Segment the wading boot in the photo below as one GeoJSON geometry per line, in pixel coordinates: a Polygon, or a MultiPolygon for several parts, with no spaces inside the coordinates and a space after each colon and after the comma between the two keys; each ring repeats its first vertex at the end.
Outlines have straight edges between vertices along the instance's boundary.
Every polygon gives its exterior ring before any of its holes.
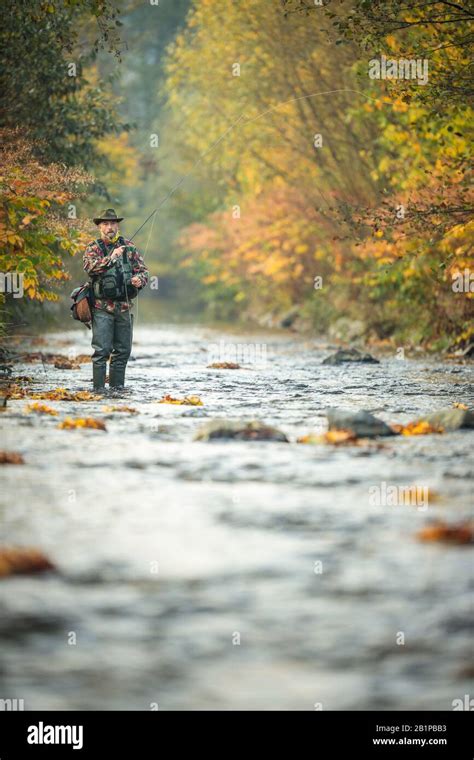
{"type": "Polygon", "coordinates": [[[113,363],[109,367],[109,387],[111,391],[124,391],[125,371],[125,367],[116,367],[113,363]]]}
{"type": "Polygon", "coordinates": [[[101,365],[93,364],[93,388],[94,392],[99,393],[105,393],[105,387],[106,367],[101,365]]]}

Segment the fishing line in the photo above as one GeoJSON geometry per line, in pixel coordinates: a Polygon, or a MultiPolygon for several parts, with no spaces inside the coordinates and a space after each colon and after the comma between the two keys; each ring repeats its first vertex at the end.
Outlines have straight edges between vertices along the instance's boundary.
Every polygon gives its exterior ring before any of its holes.
{"type": "MultiPolygon", "coordinates": [[[[235,127],[243,118],[244,114],[242,112],[238,117],[215,142],[211,144],[209,148],[202,153],[187,173],[186,172],[164,197],[158,205],[148,216],[134,233],[130,239],[130,243],[146,224],[149,220],[153,218],[153,223],[150,229],[146,246],[145,253],[147,252],[157,212],[169,199],[202,161],[235,127]]],[[[305,99],[342,92],[350,92],[358,94],[370,101],[377,103],[381,102],[384,103],[381,99],[374,98],[361,91],[350,88],[342,88],[333,90],[324,91],[296,97],[279,103],[244,121],[242,127],[259,119],[280,107],[293,102],[305,99]]],[[[132,323],[127,288],[125,288],[126,295],[127,309],[129,314],[130,328],[130,338],[132,344],[132,323]]],[[[115,243],[109,255],[112,254],[118,243],[115,243]]],[[[138,314],[138,293],[137,295],[137,316],[138,314]]],[[[122,263],[122,273],[123,271],[123,261],[122,263]]],[[[388,106],[392,103],[386,103],[388,106]]]]}
{"type": "MultiPolygon", "coordinates": [[[[140,226],[131,239],[132,240],[149,220],[150,218],[154,217],[157,212],[191,174],[194,170],[209,153],[226,137],[229,132],[233,130],[240,120],[245,116],[242,112],[239,116],[215,142],[205,151],[200,156],[187,173],[181,177],[177,184],[169,191],[163,199],[140,226]]],[[[308,99],[322,95],[326,95],[344,92],[351,92],[361,95],[368,100],[377,103],[381,102],[382,104],[391,105],[391,103],[387,103],[378,98],[374,98],[361,91],[350,88],[342,88],[333,90],[324,91],[296,97],[279,103],[244,121],[242,125],[243,126],[257,120],[268,113],[275,110],[280,107],[290,103],[304,99],[308,99]]]]}

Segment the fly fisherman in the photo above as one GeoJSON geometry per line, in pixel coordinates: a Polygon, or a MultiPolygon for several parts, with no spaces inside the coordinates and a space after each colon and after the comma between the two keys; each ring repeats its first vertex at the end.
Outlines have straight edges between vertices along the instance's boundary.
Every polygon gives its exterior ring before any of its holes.
{"type": "Polygon", "coordinates": [[[94,391],[101,392],[105,391],[106,363],[110,356],[109,385],[111,389],[120,389],[124,387],[126,365],[130,356],[133,337],[133,299],[148,282],[148,273],[143,258],[133,243],[119,235],[119,223],[124,217],[117,217],[115,210],[110,208],[93,220],[100,230],[100,237],[88,244],[83,257],[83,267],[90,277],[93,294],[92,322],[93,374],[94,391]]]}

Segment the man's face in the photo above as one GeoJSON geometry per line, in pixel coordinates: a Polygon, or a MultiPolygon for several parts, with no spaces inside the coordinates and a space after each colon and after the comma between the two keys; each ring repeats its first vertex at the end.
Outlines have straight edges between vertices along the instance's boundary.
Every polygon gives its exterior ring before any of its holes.
{"type": "Polygon", "coordinates": [[[112,221],[105,221],[100,223],[99,222],[99,227],[101,234],[103,238],[113,239],[118,231],[118,222],[112,221]]]}

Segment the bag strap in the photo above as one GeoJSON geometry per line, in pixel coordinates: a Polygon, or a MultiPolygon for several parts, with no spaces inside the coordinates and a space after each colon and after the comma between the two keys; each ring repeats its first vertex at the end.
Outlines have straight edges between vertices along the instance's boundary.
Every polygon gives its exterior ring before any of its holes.
{"type": "MultiPolygon", "coordinates": [[[[95,240],[102,253],[104,257],[108,255],[107,247],[102,237],[95,240]]],[[[124,237],[120,235],[116,242],[116,247],[120,246],[125,245],[124,237]]],[[[90,276],[91,283],[99,280],[101,276],[100,274],[95,274],[90,276]]]]}
{"type": "MultiPolygon", "coordinates": [[[[108,256],[107,247],[105,243],[105,242],[102,238],[98,238],[96,241],[105,257],[107,254],[108,256]]],[[[116,247],[120,247],[124,245],[125,245],[125,241],[123,237],[123,236],[120,235],[117,240],[115,246],[116,247]]]]}

